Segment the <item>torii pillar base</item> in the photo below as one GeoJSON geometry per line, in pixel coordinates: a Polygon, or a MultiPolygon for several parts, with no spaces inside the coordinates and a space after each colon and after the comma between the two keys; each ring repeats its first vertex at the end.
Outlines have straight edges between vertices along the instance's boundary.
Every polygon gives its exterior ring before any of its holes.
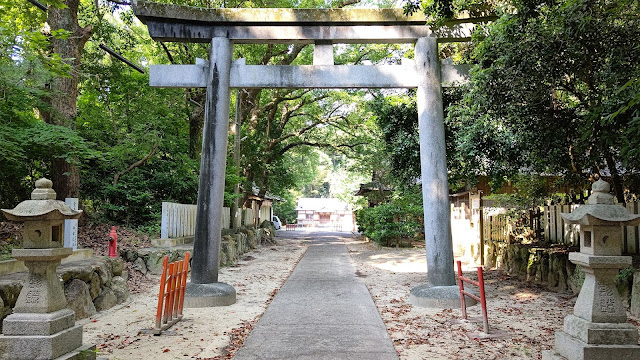
{"type": "Polygon", "coordinates": [[[216,283],[202,284],[188,283],[186,287],[184,302],[184,307],[189,308],[215,307],[220,306],[228,306],[234,304],[236,301],[236,291],[232,286],[225,283],[218,282],[216,283]]]}
{"type": "MultiPolygon", "coordinates": [[[[429,284],[422,284],[411,289],[410,292],[409,301],[413,306],[432,308],[458,308],[461,306],[460,301],[460,290],[458,286],[432,286],[429,284]]],[[[474,305],[478,302],[471,298],[466,298],[466,305],[470,306],[474,305]]]]}

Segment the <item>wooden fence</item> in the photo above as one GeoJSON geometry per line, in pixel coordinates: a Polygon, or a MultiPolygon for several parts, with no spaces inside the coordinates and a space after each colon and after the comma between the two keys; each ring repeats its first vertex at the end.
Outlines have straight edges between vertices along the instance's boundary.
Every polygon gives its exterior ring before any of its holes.
{"type": "Polygon", "coordinates": [[[555,244],[559,244],[575,246],[579,246],[579,242],[580,238],[579,233],[580,229],[579,225],[571,225],[566,223],[560,213],[570,213],[581,205],[552,205],[550,206],[544,206],[542,224],[544,231],[544,239],[549,242],[555,244]]]}
{"type": "MultiPolygon", "coordinates": [[[[541,207],[541,212],[540,219],[535,221],[530,220],[529,225],[534,232],[537,231],[543,234],[545,241],[554,244],[560,244],[570,246],[578,246],[580,242],[580,226],[568,224],[562,218],[561,213],[569,213],[581,205],[572,205],[553,205],[541,207]]],[[[482,233],[484,241],[502,242],[508,242],[513,237],[516,230],[516,220],[505,213],[506,209],[500,213],[494,208],[489,208],[483,207],[482,224],[482,233]]],[[[635,255],[640,255],[640,226],[626,226],[621,228],[623,243],[623,253],[635,255]]],[[[635,214],[639,214],[639,205],[636,201],[625,205],[629,212],[635,214]]],[[[535,211],[530,211],[529,216],[534,217],[535,211]]]]}
{"type": "Polygon", "coordinates": [[[246,226],[255,226],[255,219],[254,210],[249,208],[245,209],[244,208],[243,219],[242,224],[246,226]]]}
{"type": "Polygon", "coordinates": [[[259,214],[260,222],[267,220],[271,221],[271,207],[263,206],[262,207],[261,205],[259,214]]]}
{"type": "MultiPolygon", "coordinates": [[[[195,231],[196,211],[198,205],[171,203],[173,202],[162,202],[161,233],[161,238],[164,239],[184,237],[193,236],[195,231]]],[[[222,210],[222,218],[221,220],[223,228],[230,228],[230,209],[225,207],[222,210]]]]}

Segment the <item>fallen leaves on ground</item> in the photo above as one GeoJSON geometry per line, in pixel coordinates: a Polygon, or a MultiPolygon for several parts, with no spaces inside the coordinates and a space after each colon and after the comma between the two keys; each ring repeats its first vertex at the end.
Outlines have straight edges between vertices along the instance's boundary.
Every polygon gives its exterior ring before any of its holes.
{"type": "MultiPolygon", "coordinates": [[[[468,307],[468,320],[462,319],[462,313],[459,307],[447,309],[430,309],[411,306],[409,302],[409,291],[414,287],[426,283],[426,272],[394,272],[386,259],[411,258],[424,249],[379,249],[369,244],[353,242],[348,245],[353,260],[360,279],[366,284],[379,311],[401,360],[408,359],[540,359],[543,350],[553,349],[555,332],[562,329],[564,316],[572,313],[576,297],[570,293],[560,293],[517,279],[497,270],[485,271],[484,275],[488,311],[489,335],[483,334],[481,307],[477,305],[468,307]]],[[[476,279],[476,271],[465,272],[466,277],[476,279]]],[[[630,323],[638,325],[632,317],[630,323]]]]}

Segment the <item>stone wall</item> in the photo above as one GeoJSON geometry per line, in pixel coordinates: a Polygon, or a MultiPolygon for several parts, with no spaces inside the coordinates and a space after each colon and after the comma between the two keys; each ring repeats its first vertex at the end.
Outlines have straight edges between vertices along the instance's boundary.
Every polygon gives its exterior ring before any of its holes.
{"type": "MultiPolygon", "coordinates": [[[[57,268],[57,272],[63,284],[68,307],[76,312],[76,320],[88,317],[126,301],[129,295],[129,291],[126,282],[128,274],[124,269],[124,262],[118,258],[95,257],[91,259],[74,262],[61,265],[57,268]]],[[[26,271],[0,277],[0,320],[11,313],[27,275],[26,271]]]]}
{"type": "MultiPolygon", "coordinates": [[[[510,244],[503,242],[486,242],[485,250],[486,267],[500,269],[517,278],[558,291],[569,291],[575,294],[579,294],[584,278],[584,274],[580,268],[568,260],[569,251],[578,251],[578,248],[542,247],[519,244],[510,244]]],[[[627,308],[635,315],[640,315],[640,270],[633,273],[626,270],[621,272],[617,282],[618,290],[627,308]]]]}
{"type": "MultiPolygon", "coordinates": [[[[124,261],[132,263],[132,268],[146,274],[160,275],[162,270],[162,261],[165,255],[169,256],[169,262],[184,258],[185,251],[192,251],[188,246],[177,248],[156,248],[122,249],[119,258],[95,257],[90,259],[63,264],[57,268],[57,272],[62,281],[69,308],[76,312],[76,320],[92,316],[98,312],[108,309],[127,300],[129,292],[126,282],[129,273],[125,270],[124,261]]],[[[264,223],[263,228],[254,229],[246,228],[232,230],[224,229],[220,255],[220,266],[233,266],[243,254],[263,244],[273,244],[276,230],[264,223]]],[[[27,274],[26,271],[7,275],[0,276],[0,332],[2,324],[1,320],[12,312],[27,274]]]]}
{"type": "MultiPolygon", "coordinates": [[[[274,243],[275,230],[269,227],[258,228],[223,229],[220,251],[220,267],[234,265],[238,260],[240,256],[262,244],[274,243]]],[[[184,258],[184,254],[188,251],[192,251],[192,245],[184,245],[170,248],[158,247],[120,250],[120,255],[124,260],[133,264],[133,268],[145,274],[149,273],[155,275],[160,275],[162,270],[162,262],[165,255],[169,256],[169,263],[184,258]]]]}

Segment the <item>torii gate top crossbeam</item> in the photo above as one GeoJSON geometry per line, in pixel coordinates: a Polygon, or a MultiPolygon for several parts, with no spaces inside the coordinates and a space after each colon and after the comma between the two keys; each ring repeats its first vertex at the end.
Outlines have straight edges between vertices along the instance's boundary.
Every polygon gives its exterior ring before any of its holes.
{"type": "Polygon", "coordinates": [[[133,1],[134,14],[146,24],[153,39],[159,41],[200,42],[208,42],[214,37],[227,37],[235,43],[414,43],[421,37],[436,37],[439,42],[467,41],[475,23],[490,21],[491,17],[451,20],[440,29],[433,32],[425,24],[424,15],[417,13],[406,17],[400,9],[293,9],[271,8],[267,9],[245,8],[200,8],[168,4],[153,3],[142,0],[133,1]]]}

